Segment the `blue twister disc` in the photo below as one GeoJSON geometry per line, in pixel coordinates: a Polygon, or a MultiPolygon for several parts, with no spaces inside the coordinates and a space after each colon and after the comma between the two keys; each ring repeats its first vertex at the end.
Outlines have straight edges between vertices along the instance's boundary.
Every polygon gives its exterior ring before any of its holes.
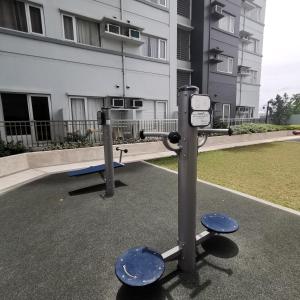
{"type": "Polygon", "coordinates": [[[136,287],[140,287],[144,286],[149,285],[159,280],[163,274],[165,269],[165,264],[162,256],[158,253],[146,247],[138,247],[130,249],[121,255],[117,260],[115,266],[115,271],[116,275],[121,282],[127,285],[136,287]]]}
{"type": "Polygon", "coordinates": [[[208,229],[210,231],[214,231],[212,232],[227,234],[235,232],[239,229],[239,225],[238,224],[235,220],[224,214],[216,213],[212,213],[202,216],[201,221],[202,225],[208,229]]]}

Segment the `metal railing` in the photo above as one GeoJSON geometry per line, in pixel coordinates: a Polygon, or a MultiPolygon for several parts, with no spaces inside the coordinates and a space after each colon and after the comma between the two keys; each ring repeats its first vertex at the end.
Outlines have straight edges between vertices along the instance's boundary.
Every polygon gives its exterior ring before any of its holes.
{"type": "MultiPolygon", "coordinates": [[[[96,120],[85,120],[75,121],[68,120],[64,121],[0,121],[0,139],[6,143],[22,143],[26,149],[36,150],[45,149],[60,145],[71,146],[84,146],[103,145],[103,140],[101,127],[96,120]]],[[[140,130],[144,129],[148,131],[155,131],[159,132],[164,131],[168,132],[177,130],[177,120],[169,119],[164,120],[114,120],[112,123],[113,138],[114,144],[123,143],[132,143],[140,141],[139,134],[140,130]]]]}
{"type": "MultiPolygon", "coordinates": [[[[0,121],[0,139],[6,143],[20,143],[26,148],[31,150],[52,149],[79,147],[102,145],[103,143],[102,131],[101,127],[96,120],[85,120],[77,121],[68,120],[64,121],[0,121]]],[[[140,130],[155,132],[165,132],[176,131],[178,127],[178,119],[163,119],[159,120],[112,120],[113,144],[128,143],[135,143],[140,141],[139,134],[140,130]]],[[[246,123],[264,123],[262,119],[227,119],[227,121],[220,120],[224,127],[239,125],[246,123]]]]}
{"type": "Polygon", "coordinates": [[[232,126],[241,125],[247,123],[254,123],[256,124],[261,123],[265,123],[265,120],[261,118],[232,118],[228,119],[220,119],[220,122],[225,125],[228,126],[232,126]]]}

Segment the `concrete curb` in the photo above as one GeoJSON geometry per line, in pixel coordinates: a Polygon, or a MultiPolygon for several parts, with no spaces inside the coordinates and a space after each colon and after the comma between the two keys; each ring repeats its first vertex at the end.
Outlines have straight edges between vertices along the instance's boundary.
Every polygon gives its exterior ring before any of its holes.
{"type": "MultiPolygon", "coordinates": [[[[65,172],[104,163],[104,156],[103,147],[92,147],[94,148],[71,149],[29,153],[6,157],[0,159],[1,166],[0,171],[0,194],[4,193],[27,183],[48,175],[65,172]]],[[[258,139],[253,138],[257,135],[252,135],[250,141],[245,140],[247,135],[240,136],[228,137],[213,137],[208,140],[209,142],[198,152],[204,152],[258,144],[297,139],[297,137],[292,135],[292,132],[282,132],[284,136],[279,136],[277,131],[275,136],[267,139],[260,139],[267,134],[259,134],[258,139]],[[224,138],[228,141],[231,141],[235,143],[224,143],[224,138]],[[240,137],[243,141],[237,142],[237,137],[240,137]],[[215,140],[216,145],[213,145],[213,140],[215,140]]],[[[117,146],[129,148],[129,155],[125,156],[123,162],[127,163],[148,160],[176,155],[172,152],[167,150],[161,142],[147,142],[149,143],[126,144],[117,146]]],[[[114,156],[118,158],[118,152],[114,152],[114,156]]],[[[270,137],[270,132],[266,135],[270,137]]]]}

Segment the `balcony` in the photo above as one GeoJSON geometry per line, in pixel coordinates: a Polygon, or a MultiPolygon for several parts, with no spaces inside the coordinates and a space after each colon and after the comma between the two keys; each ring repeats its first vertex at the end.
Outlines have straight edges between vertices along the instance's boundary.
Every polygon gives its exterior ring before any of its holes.
{"type": "Polygon", "coordinates": [[[132,44],[139,45],[143,44],[143,41],[141,39],[141,33],[144,29],[144,28],[131,24],[129,20],[127,22],[113,18],[109,18],[105,17],[101,20],[101,36],[108,38],[119,40],[125,42],[132,44]]]}

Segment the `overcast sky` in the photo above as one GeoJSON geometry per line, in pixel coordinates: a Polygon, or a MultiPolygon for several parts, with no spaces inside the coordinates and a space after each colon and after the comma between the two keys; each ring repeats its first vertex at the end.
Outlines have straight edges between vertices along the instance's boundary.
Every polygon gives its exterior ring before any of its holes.
{"type": "Polygon", "coordinates": [[[262,105],[272,98],[278,93],[282,94],[286,92],[290,95],[296,93],[300,93],[300,32],[300,14],[300,1],[296,0],[287,0],[283,1],[277,0],[267,0],[266,21],[264,41],[263,62],[260,103],[262,105]]]}

